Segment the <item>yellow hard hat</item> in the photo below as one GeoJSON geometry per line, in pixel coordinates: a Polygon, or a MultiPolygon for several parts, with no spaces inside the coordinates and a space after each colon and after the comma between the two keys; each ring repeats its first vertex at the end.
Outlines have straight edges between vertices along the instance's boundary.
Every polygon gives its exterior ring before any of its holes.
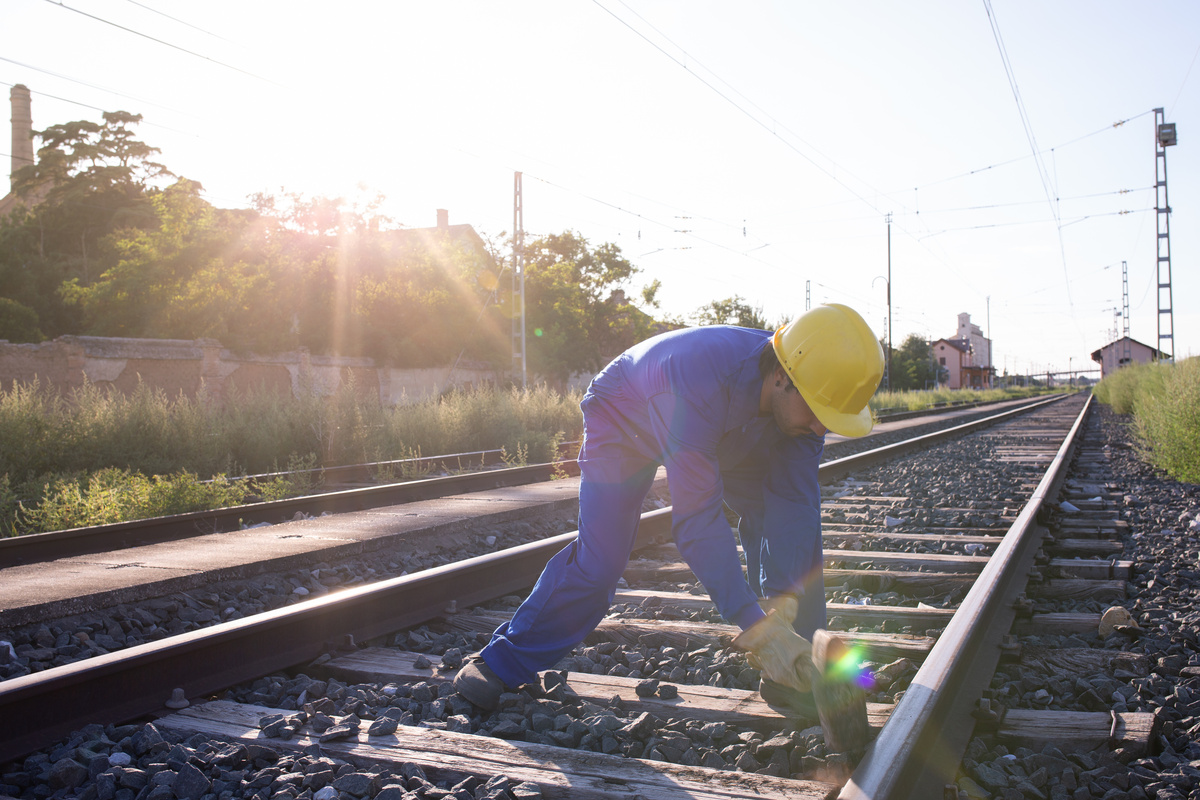
{"type": "Polygon", "coordinates": [[[863,436],[871,431],[874,422],[868,403],[878,387],[884,371],[884,357],[882,348],[865,320],[853,309],[841,304],[828,304],[812,309],[776,331],[772,340],[776,355],[799,392],[822,425],[836,433],[851,437],[863,436]]]}

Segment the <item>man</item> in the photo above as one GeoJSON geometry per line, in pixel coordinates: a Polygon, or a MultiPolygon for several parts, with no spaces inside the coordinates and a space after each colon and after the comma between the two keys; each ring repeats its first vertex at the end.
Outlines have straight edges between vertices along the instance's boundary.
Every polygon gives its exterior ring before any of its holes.
{"type": "Polygon", "coordinates": [[[864,319],[846,305],[823,305],[773,332],[726,326],[692,328],[658,335],[627,350],[594,378],[581,403],[584,417],[578,538],[549,561],[532,592],[508,623],[501,625],[481,653],[460,670],[453,687],[483,710],[496,709],[502,691],[535,680],[538,671],[550,668],[588,635],[605,615],[632,549],[643,502],[659,466],[665,464],[672,503],[672,533],[680,552],[725,618],[744,630],[738,640],[761,666],[763,699],[796,715],[813,716],[806,669],[795,662],[816,629],[825,627],[818,467],[827,429],[849,436],[866,435],[874,424],[867,404],[883,376],[883,351],[864,319]],[[746,558],[748,578],[743,573],[723,503],[740,516],[738,532],[746,558]]]}

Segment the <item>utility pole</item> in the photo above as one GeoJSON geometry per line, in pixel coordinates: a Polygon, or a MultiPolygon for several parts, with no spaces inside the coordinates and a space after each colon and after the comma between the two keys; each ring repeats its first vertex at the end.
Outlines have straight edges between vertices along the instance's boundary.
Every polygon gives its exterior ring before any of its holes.
{"type": "Polygon", "coordinates": [[[987,324],[988,336],[987,340],[988,354],[987,362],[988,372],[988,388],[992,388],[992,381],[991,377],[994,372],[994,364],[993,357],[994,341],[991,337],[992,331],[990,324],[990,295],[986,297],[987,324]]]}
{"type": "Polygon", "coordinates": [[[806,280],[805,307],[805,311],[811,310],[811,280],[806,280]]]}
{"type": "Polygon", "coordinates": [[[524,272],[523,267],[523,236],[522,172],[514,172],[514,206],[512,271],[511,275],[512,317],[512,368],[514,384],[518,381],[524,390],[527,385],[526,362],[525,307],[524,272]]]}
{"type": "Polygon", "coordinates": [[[1170,256],[1169,223],[1170,210],[1167,186],[1166,147],[1177,144],[1175,123],[1165,123],[1163,108],[1155,108],[1156,173],[1157,265],[1158,302],[1158,338],[1157,347],[1160,358],[1169,352],[1165,359],[1172,360],[1174,354],[1173,329],[1172,286],[1170,256]]]}
{"type": "Polygon", "coordinates": [[[887,286],[888,318],[888,347],[886,371],[887,383],[886,388],[890,391],[891,387],[890,382],[892,370],[892,293],[891,284],[892,280],[891,263],[891,213],[886,214],[887,230],[887,243],[888,263],[887,286]]]}

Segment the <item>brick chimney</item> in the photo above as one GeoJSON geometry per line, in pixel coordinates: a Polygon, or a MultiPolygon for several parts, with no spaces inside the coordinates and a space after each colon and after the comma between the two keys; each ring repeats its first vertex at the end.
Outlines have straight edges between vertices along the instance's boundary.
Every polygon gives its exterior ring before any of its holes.
{"type": "Polygon", "coordinates": [[[11,88],[10,95],[12,114],[11,120],[12,128],[11,163],[10,186],[15,180],[15,175],[19,169],[34,164],[33,135],[31,108],[31,95],[27,87],[18,83],[11,88]]]}
{"type": "Polygon", "coordinates": [[[444,209],[437,209],[437,227],[440,229],[448,228],[448,210],[444,209]]]}

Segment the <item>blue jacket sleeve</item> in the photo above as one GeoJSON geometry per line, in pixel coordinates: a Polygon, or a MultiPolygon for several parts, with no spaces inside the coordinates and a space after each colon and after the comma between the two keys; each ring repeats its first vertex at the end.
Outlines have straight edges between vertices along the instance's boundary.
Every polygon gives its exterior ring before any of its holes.
{"type": "Polygon", "coordinates": [[[744,577],[731,528],[723,513],[723,487],[717,454],[722,422],[710,418],[685,399],[669,393],[662,393],[649,398],[651,431],[661,446],[673,505],[672,516],[673,536],[681,554],[710,595],[718,610],[726,619],[745,627],[762,617],[762,613],[744,577]]]}

